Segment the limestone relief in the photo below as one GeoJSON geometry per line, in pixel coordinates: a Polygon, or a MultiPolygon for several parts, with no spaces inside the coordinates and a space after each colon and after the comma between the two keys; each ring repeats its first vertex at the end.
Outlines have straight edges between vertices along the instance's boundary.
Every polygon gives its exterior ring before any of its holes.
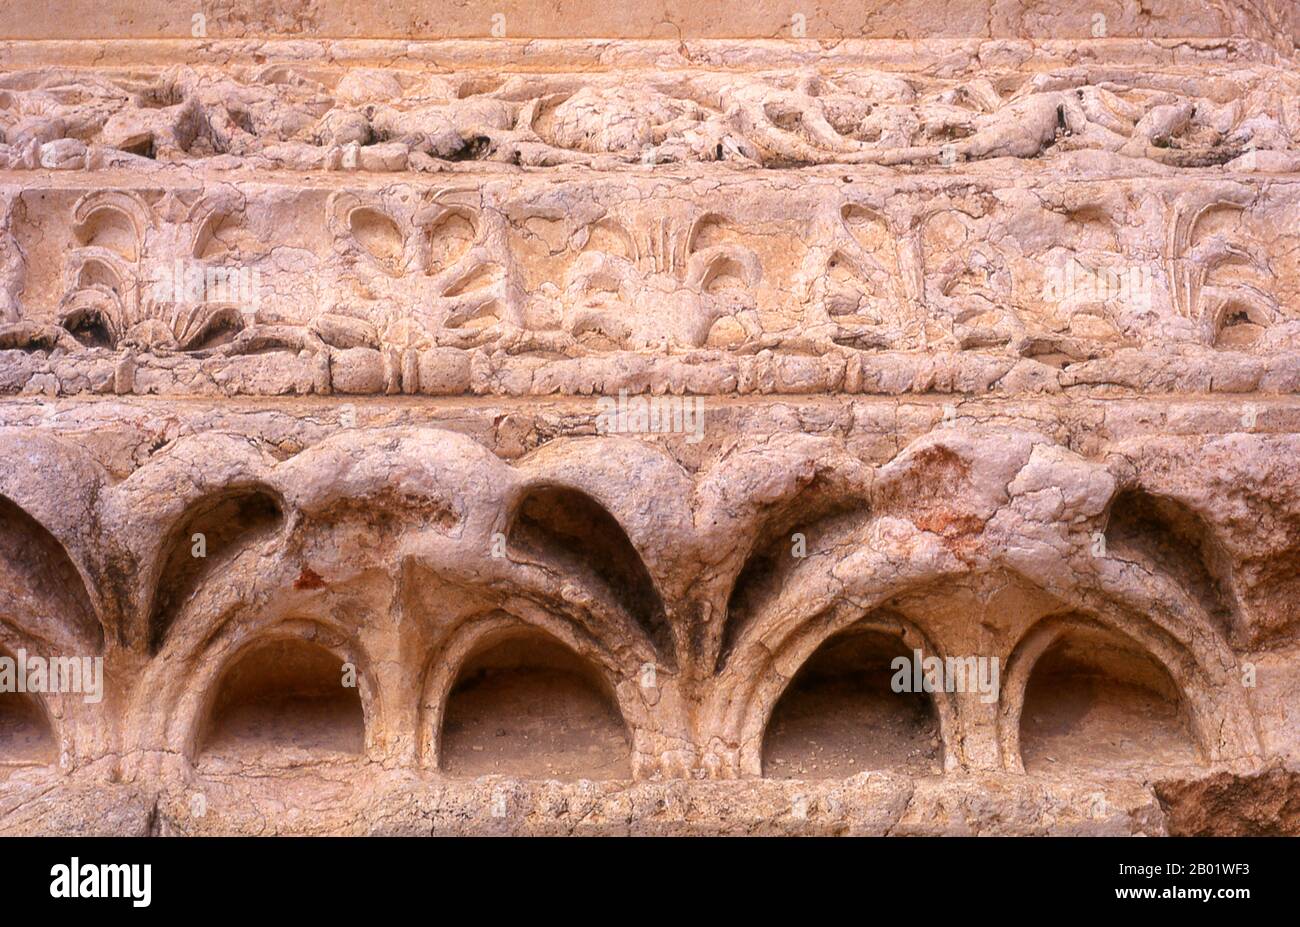
{"type": "Polygon", "coordinates": [[[769,8],[627,11],[627,36],[609,38],[610,12],[596,8],[567,34],[518,4],[479,27],[461,5],[206,2],[180,12],[149,0],[127,15],[107,0],[99,37],[0,8],[0,781],[0,834],[1300,834],[1300,84],[1293,5],[1254,0],[1178,5],[1099,0],[1091,16],[1035,1],[822,2],[768,24],[769,8]]]}

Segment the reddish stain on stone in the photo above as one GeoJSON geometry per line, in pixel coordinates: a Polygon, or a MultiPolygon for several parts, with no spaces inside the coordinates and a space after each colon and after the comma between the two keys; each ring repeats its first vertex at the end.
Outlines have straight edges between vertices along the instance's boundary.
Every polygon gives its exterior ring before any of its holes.
{"type": "Polygon", "coordinates": [[[323,578],[309,567],[304,567],[299,576],[294,583],[294,588],[299,590],[324,588],[327,585],[323,578]]]}

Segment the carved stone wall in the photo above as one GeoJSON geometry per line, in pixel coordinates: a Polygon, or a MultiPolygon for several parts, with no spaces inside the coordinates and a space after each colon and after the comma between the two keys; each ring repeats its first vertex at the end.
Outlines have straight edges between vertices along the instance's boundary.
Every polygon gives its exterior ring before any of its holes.
{"type": "Polygon", "coordinates": [[[1300,833],[1300,302],[1300,23],[1290,2],[1096,3],[1083,12],[1030,2],[640,4],[474,7],[326,2],[66,3],[43,14],[0,9],[0,833],[1300,833]]]}

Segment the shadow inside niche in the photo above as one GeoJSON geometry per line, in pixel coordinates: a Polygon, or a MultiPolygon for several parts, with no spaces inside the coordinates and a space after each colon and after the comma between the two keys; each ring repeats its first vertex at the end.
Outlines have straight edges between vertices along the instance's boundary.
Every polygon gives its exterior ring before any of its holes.
{"type": "MultiPolygon", "coordinates": [[[[103,631],[81,576],[67,552],[55,537],[23,509],[0,495],[0,594],[13,595],[18,601],[29,600],[34,614],[50,624],[56,622],[76,631],[96,653],[103,651],[103,631]]],[[[53,636],[53,630],[32,625],[28,630],[43,636],[53,636]]]]}
{"type": "Polygon", "coordinates": [[[55,743],[48,719],[33,697],[25,693],[11,692],[0,692],[0,766],[11,765],[41,765],[50,763],[54,760],[56,752],[55,743]]]}
{"type": "Polygon", "coordinates": [[[531,559],[544,562],[603,586],[646,634],[662,660],[671,667],[676,667],[673,637],[658,590],[641,557],[616,519],[600,504],[582,492],[561,487],[540,487],[530,491],[519,506],[509,532],[509,542],[512,548],[531,559]]]}
{"type": "Polygon", "coordinates": [[[1027,686],[1021,718],[1020,741],[1022,761],[1027,772],[1049,772],[1060,769],[1127,770],[1137,767],[1194,765],[1200,762],[1198,751],[1189,729],[1176,686],[1161,666],[1131,641],[1099,628],[1070,629],[1038,659],[1027,686]]]}
{"type": "Polygon", "coordinates": [[[283,519],[280,505],[268,491],[248,489],[221,494],[197,503],[170,535],[163,549],[166,559],[161,570],[149,627],[151,653],[160,649],[177,614],[188,598],[194,594],[207,577],[219,574],[241,551],[279,529],[283,519]],[[196,535],[202,535],[205,556],[194,557],[196,535]]]}
{"type": "Polygon", "coordinates": [[[1225,636],[1231,637],[1236,604],[1231,585],[1229,560],[1216,541],[1209,525],[1193,511],[1174,500],[1155,496],[1140,490],[1126,490],[1118,495],[1111,504],[1105,535],[1111,555],[1123,559],[1139,559],[1172,576],[1180,586],[1198,601],[1225,636]]]}
{"type": "Polygon", "coordinates": [[[894,692],[890,685],[895,673],[890,661],[901,655],[911,660],[911,650],[895,636],[873,630],[850,630],[831,638],[802,666],[776,704],[766,731],[763,756],[763,776],[770,778],[820,779],[849,777],[868,770],[893,770],[912,775],[930,775],[942,772],[942,750],[938,720],[931,696],[923,692],[894,692]]]}
{"type": "Polygon", "coordinates": [[[762,607],[779,596],[802,561],[802,555],[796,555],[795,534],[800,535],[803,552],[843,536],[860,522],[865,513],[862,503],[855,498],[841,496],[818,476],[786,510],[773,513],[765,524],[735,580],[728,600],[726,620],[718,659],[720,668],[725,667],[736,647],[762,607]]]}
{"type": "Polygon", "coordinates": [[[223,675],[199,741],[198,752],[202,759],[217,757],[264,762],[299,760],[304,752],[324,757],[335,755],[360,755],[364,748],[364,715],[357,687],[345,686],[342,660],[324,648],[303,640],[280,640],[264,643],[243,655],[223,675]]]}
{"type": "Polygon", "coordinates": [[[627,730],[612,692],[596,670],[562,644],[538,633],[501,641],[466,661],[448,697],[441,740],[440,765],[447,774],[463,777],[494,775],[570,781],[582,778],[596,780],[631,779],[630,746],[627,730]]]}

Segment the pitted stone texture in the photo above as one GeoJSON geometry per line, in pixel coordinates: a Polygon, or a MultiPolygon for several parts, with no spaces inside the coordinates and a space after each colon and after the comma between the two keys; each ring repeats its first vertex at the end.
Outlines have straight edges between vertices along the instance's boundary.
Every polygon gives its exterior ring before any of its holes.
{"type": "Polygon", "coordinates": [[[194,12],[204,13],[204,36],[387,37],[418,39],[492,35],[522,38],[646,38],[691,39],[703,37],[754,39],[785,36],[838,40],[853,36],[881,39],[931,39],[936,37],[1057,38],[1135,37],[1184,38],[1242,35],[1280,39],[1300,34],[1293,6],[1279,0],[1231,0],[1209,4],[1172,0],[1152,0],[1137,7],[1119,0],[1097,0],[1086,8],[1021,0],[783,0],[761,0],[736,9],[663,0],[614,0],[597,6],[578,0],[561,0],[542,10],[522,0],[502,0],[490,9],[436,0],[426,4],[353,5],[339,0],[206,0],[194,9],[178,9],[162,0],[110,0],[94,4],[85,0],[54,0],[40,14],[8,9],[0,17],[0,36],[22,39],[115,38],[142,40],[195,35],[194,12]]]}
{"type": "MultiPolygon", "coordinates": [[[[572,403],[529,421],[532,450],[515,453],[499,407],[444,408],[463,433],[408,421],[428,415],[400,405],[344,410],[351,427],[322,423],[310,408],[214,413],[199,406],[168,422],[141,405],[65,406],[53,424],[0,431],[14,461],[0,491],[47,532],[84,584],[91,625],[40,627],[52,589],[16,606],[5,644],[8,652],[103,654],[107,684],[103,704],[49,696],[57,767],[23,767],[36,782],[103,777],[175,796],[201,792],[214,817],[180,832],[242,831],[253,826],[218,810],[231,794],[248,794],[250,768],[279,782],[258,800],[342,803],[350,818],[258,820],[276,832],[410,828],[376,805],[366,767],[454,789],[440,759],[442,722],[462,667],[489,643],[527,632],[559,643],[592,667],[628,733],[634,780],[732,778],[760,783],[766,722],[798,671],[832,637],[871,630],[931,653],[996,655],[1005,669],[996,705],[964,693],[935,693],[945,774],[927,782],[927,801],[886,824],[857,819],[862,783],[848,783],[843,814],[808,827],[816,832],[987,832],[995,817],[1010,831],[1161,831],[1155,810],[1114,817],[1116,783],[1185,782],[1295,761],[1285,656],[1299,621],[1284,585],[1300,557],[1293,432],[1243,433],[1232,419],[1176,439],[1143,422],[1100,444],[1075,411],[1075,437],[1012,426],[997,407],[967,408],[896,449],[862,443],[875,413],[899,422],[902,409],[807,402],[796,414],[823,433],[755,432],[781,417],[740,404],[713,408],[699,444],[684,436],[585,436],[596,407],[572,403]],[[1022,769],[1026,685],[1045,652],[1073,639],[1103,642],[1166,673],[1186,714],[1189,759],[1151,755],[1135,764],[1070,773],[1069,741],[1059,767],[1022,769]],[[287,745],[220,758],[208,744],[214,702],[232,665],[267,640],[301,641],[357,668],[362,729],[357,755],[287,745]],[[1091,818],[1052,798],[1053,780],[1103,795],[1091,818]],[[587,547],[564,547],[564,518],[583,518],[587,547]],[[187,566],[193,531],[206,532],[212,560],[187,566]],[[795,531],[807,538],[804,558],[771,557],[795,531]],[[96,419],[113,424],[83,448],[76,436],[96,419]],[[1015,799],[984,776],[1013,774],[1015,799]],[[1246,663],[1259,667],[1254,686],[1242,685],[1246,663]],[[636,589],[660,604],[643,611],[636,589]],[[560,491],[560,509],[540,503],[560,491]]],[[[716,793],[687,786],[682,799],[710,809],[751,796],[737,820],[757,832],[783,832],[760,808],[806,794],[817,808],[835,786],[815,781],[716,793]]],[[[625,822],[608,806],[597,829],[656,830],[631,798],[625,822]]],[[[500,822],[505,831],[550,832],[527,818],[500,822]]],[[[689,833],[695,826],[668,814],[663,830],[689,833]]],[[[483,784],[464,800],[490,800],[498,786],[483,784]]],[[[552,800],[572,803],[583,793],[564,788],[552,800]]]]}
{"type": "Polygon", "coordinates": [[[315,178],[294,184],[236,181],[103,190],[83,183],[0,187],[7,211],[9,321],[0,332],[0,389],[43,394],[275,395],[292,394],[617,394],[658,388],[701,395],[762,393],[1037,392],[1116,386],[1142,392],[1294,393],[1300,373],[1300,321],[1287,295],[1300,285],[1296,238],[1297,186],[1236,173],[1167,170],[1151,178],[1111,162],[1062,179],[1018,167],[884,178],[819,171],[748,176],[700,167],[595,180],[475,178],[464,186],[432,186],[422,181],[360,186],[315,178]]]}
{"type": "Polygon", "coordinates": [[[1143,834],[1295,832],[1300,692],[1300,402],[1300,115],[1294,4],[1278,2],[1040,4],[1013,0],[721,5],[631,4],[471,7],[211,0],[198,9],[67,0],[46,11],[0,9],[0,659],[103,660],[102,692],[0,692],[0,832],[14,834],[1143,834]],[[926,672],[965,672],[967,685],[927,685],[926,672]]]}

